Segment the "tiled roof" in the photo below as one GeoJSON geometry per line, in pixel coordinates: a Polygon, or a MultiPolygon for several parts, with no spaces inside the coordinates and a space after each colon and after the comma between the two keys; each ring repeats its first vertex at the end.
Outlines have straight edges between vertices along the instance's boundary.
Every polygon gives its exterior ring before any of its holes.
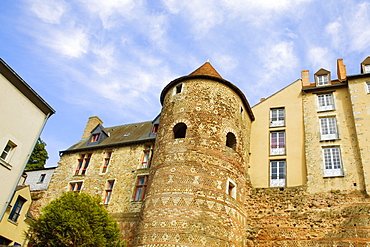
{"type": "Polygon", "coordinates": [[[233,84],[230,82],[222,78],[220,75],[213,67],[209,62],[207,62],[201,66],[193,72],[187,76],[184,76],[176,79],[172,81],[168,84],[166,86],[162,91],[160,97],[160,101],[163,106],[163,104],[165,96],[170,88],[171,88],[175,85],[183,81],[189,80],[192,79],[204,79],[213,80],[221,83],[229,87],[239,95],[242,100],[247,111],[252,121],[255,119],[255,118],[248,102],[245,96],[241,90],[233,84]]]}
{"type": "Polygon", "coordinates": [[[134,142],[147,141],[152,141],[156,138],[149,136],[151,132],[152,128],[152,121],[148,121],[146,122],[136,123],[117,126],[105,128],[103,129],[110,135],[98,144],[86,146],[89,142],[90,138],[80,140],[80,141],[72,146],[66,150],[60,152],[63,153],[77,151],[88,149],[104,148],[109,146],[122,145],[134,142]]]}
{"type": "Polygon", "coordinates": [[[190,74],[189,75],[189,76],[202,75],[210,76],[215,77],[222,79],[223,79],[220,75],[209,62],[207,62],[200,67],[190,74]]]}

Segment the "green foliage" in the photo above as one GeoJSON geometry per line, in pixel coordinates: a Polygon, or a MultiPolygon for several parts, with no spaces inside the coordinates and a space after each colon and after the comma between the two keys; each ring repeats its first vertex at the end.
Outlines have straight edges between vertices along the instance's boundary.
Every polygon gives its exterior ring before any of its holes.
{"type": "Polygon", "coordinates": [[[70,247],[111,246],[124,246],[124,243],[119,238],[120,233],[117,224],[111,217],[106,210],[100,203],[100,198],[93,197],[87,194],[72,192],[67,192],[43,208],[41,216],[30,224],[30,229],[26,236],[29,240],[29,246],[34,247],[57,246],[63,247],[66,246],[70,247]]]}
{"type": "Polygon", "coordinates": [[[47,144],[39,138],[30,157],[26,166],[25,170],[31,170],[40,169],[44,168],[46,161],[49,157],[47,152],[45,148],[47,144]]]}

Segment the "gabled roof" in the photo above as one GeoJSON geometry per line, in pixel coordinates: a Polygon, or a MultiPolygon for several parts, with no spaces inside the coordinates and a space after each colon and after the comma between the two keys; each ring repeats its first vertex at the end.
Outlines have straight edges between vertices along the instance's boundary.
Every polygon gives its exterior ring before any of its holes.
{"type": "Polygon", "coordinates": [[[222,79],[223,79],[220,75],[209,62],[207,62],[200,67],[190,74],[188,75],[190,76],[203,75],[215,77],[222,79]]]}
{"type": "Polygon", "coordinates": [[[44,100],[15,72],[8,64],[0,58],[0,74],[1,74],[11,83],[25,96],[35,105],[46,115],[49,117],[56,112],[55,111],[45,100],[44,100]]]}
{"type": "Polygon", "coordinates": [[[156,137],[151,137],[149,136],[151,132],[152,126],[152,121],[146,121],[148,122],[135,123],[105,128],[104,127],[105,131],[109,133],[109,137],[101,141],[100,143],[93,146],[88,146],[89,139],[83,139],[66,150],[60,152],[61,154],[69,152],[81,151],[86,150],[92,149],[107,148],[114,146],[122,145],[126,145],[130,143],[150,141],[154,141],[156,137]]]}
{"type": "Polygon", "coordinates": [[[362,74],[363,72],[364,74],[364,67],[362,66],[370,64],[370,56],[368,56],[368,57],[364,59],[365,60],[361,62],[360,70],[362,74]]]}
{"type": "Polygon", "coordinates": [[[313,75],[319,75],[330,74],[330,71],[327,70],[323,68],[321,68],[313,75]]]}

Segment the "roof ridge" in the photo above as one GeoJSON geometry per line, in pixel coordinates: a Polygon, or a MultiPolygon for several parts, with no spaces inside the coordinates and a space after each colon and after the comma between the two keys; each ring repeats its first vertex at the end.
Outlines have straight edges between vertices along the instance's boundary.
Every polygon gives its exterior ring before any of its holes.
{"type": "Polygon", "coordinates": [[[210,76],[215,77],[222,79],[224,79],[221,76],[210,63],[210,62],[206,61],[208,62],[205,63],[197,69],[196,70],[189,74],[189,76],[202,75],[210,76]]]}
{"type": "Polygon", "coordinates": [[[148,121],[139,122],[124,124],[115,126],[103,127],[106,129],[114,128],[118,127],[131,125],[138,124],[153,122],[150,120],[148,121]]]}

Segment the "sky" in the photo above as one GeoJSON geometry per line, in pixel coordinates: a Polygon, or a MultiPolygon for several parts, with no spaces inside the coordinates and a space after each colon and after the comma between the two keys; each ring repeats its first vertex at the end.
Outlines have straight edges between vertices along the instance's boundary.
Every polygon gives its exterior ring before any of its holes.
{"type": "Polygon", "coordinates": [[[300,78],[302,70],[310,70],[310,77],[322,67],[332,72],[332,78],[336,78],[336,60],[342,58],[350,75],[360,74],[360,64],[370,53],[370,2],[362,0],[156,0],[76,0],[72,1],[56,0],[1,0],[0,5],[0,57],[20,75],[34,90],[56,110],[56,114],[49,119],[40,137],[46,142],[49,156],[46,167],[56,166],[59,159],[58,152],[66,149],[80,140],[88,118],[92,116],[99,116],[107,127],[152,120],[161,112],[159,97],[163,88],[174,79],[189,74],[209,60],[223,78],[233,83],[243,91],[251,106],[300,78]]]}

